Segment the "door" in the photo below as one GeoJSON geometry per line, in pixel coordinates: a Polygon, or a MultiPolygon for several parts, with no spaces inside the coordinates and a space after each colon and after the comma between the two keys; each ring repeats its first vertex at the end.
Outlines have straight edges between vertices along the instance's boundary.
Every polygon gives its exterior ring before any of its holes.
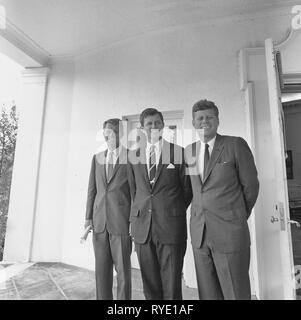
{"type": "MultiPolygon", "coordinates": [[[[269,97],[269,101],[272,136],[272,142],[274,154],[275,178],[274,212],[271,213],[269,218],[271,222],[270,226],[271,230],[266,230],[268,234],[274,230],[275,223],[277,226],[276,231],[278,241],[267,241],[268,250],[274,251],[280,248],[280,257],[281,261],[266,261],[266,267],[268,271],[271,263],[271,269],[273,264],[279,263],[281,272],[278,277],[282,279],[282,288],[278,288],[277,297],[287,299],[296,299],[295,288],[295,281],[293,257],[292,249],[291,232],[289,213],[289,209],[285,157],[286,159],[284,124],[284,119],[281,101],[281,94],[279,77],[276,60],[276,53],[271,39],[266,39],[265,44],[266,63],[269,97]]],[[[273,278],[270,278],[268,286],[273,287],[273,278]]]]}

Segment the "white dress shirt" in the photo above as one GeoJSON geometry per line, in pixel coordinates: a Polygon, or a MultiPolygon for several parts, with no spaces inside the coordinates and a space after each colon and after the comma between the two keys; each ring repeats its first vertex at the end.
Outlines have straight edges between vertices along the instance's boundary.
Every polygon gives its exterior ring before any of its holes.
{"type": "Polygon", "coordinates": [[[113,150],[112,151],[108,149],[107,151],[106,160],[106,175],[108,175],[108,166],[110,157],[110,153],[113,153],[113,169],[115,166],[120,153],[121,146],[119,146],[119,147],[113,150]]]}
{"type": "MultiPolygon", "coordinates": [[[[205,150],[205,143],[202,141],[200,141],[201,144],[199,152],[198,165],[200,175],[203,181],[204,160],[205,150]]],[[[209,145],[209,149],[208,147],[210,158],[213,150],[213,149],[216,138],[216,135],[214,138],[207,142],[207,144],[209,145]]]]}
{"type": "Polygon", "coordinates": [[[162,143],[163,142],[159,141],[154,144],[147,142],[146,151],[146,161],[148,173],[149,175],[149,162],[150,152],[151,146],[155,145],[156,162],[156,168],[157,168],[159,161],[161,153],[162,145],[162,143]]]}

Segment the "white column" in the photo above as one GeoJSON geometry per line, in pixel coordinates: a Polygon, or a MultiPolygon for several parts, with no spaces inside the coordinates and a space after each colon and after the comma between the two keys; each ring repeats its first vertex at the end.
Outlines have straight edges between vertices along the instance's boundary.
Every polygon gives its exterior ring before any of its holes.
{"type": "Polygon", "coordinates": [[[4,253],[4,261],[30,261],[35,220],[38,185],[43,126],[43,122],[47,80],[49,68],[29,68],[22,72],[23,81],[21,105],[16,107],[19,114],[19,123],[11,189],[5,244],[4,253]]]}

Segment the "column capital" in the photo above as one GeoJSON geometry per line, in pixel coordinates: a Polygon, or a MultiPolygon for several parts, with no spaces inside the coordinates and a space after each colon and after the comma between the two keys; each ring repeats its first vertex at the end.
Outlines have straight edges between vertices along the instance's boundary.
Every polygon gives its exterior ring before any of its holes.
{"type": "Polygon", "coordinates": [[[36,67],[32,68],[25,68],[21,73],[23,80],[24,83],[46,83],[48,75],[50,71],[50,68],[46,67],[36,67]]]}

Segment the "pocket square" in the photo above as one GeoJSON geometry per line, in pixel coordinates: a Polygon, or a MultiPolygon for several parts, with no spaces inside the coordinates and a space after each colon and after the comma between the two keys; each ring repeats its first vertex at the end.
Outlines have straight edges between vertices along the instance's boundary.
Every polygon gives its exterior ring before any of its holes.
{"type": "Polygon", "coordinates": [[[171,162],[167,167],[167,169],[174,169],[175,167],[171,162]]]}

